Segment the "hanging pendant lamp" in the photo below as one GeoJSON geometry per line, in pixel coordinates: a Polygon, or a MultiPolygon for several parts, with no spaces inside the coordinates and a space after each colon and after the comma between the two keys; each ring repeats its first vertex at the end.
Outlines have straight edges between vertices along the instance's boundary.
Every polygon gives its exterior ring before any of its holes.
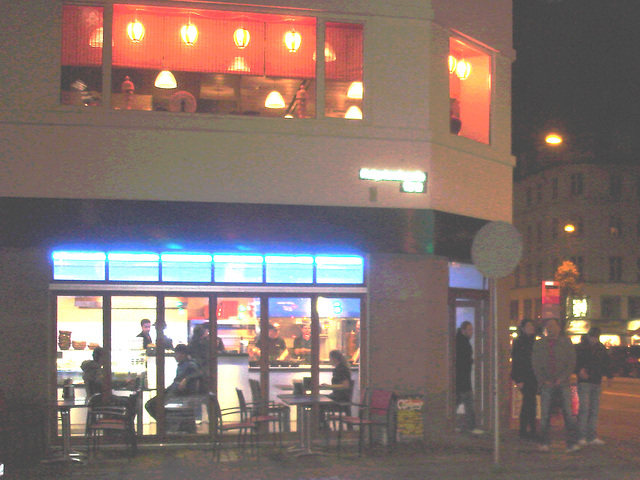
{"type": "Polygon", "coordinates": [[[457,63],[457,59],[452,55],[449,55],[448,58],[448,62],[449,74],[453,74],[456,70],[457,63]]]}
{"type": "Polygon", "coordinates": [[[273,90],[267,97],[265,101],[265,108],[277,109],[284,108],[285,106],[284,98],[282,96],[277,90],[273,90]]]}
{"type": "Polygon", "coordinates": [[[143,24],[136,19],[134,22],[130,22],[127,26],[127,32],[128,36],[133,43],[140,43],[145,35],[145,29],[143,24]]]}
{"type": "Polygon", "coordinates": [[[162,70],[158,75],[154,83],[155,87],[165,89],[170,89],[177,88],[177,82],[174,75],[168,70],[162,70]]]}
{"type": "Polygon", "coordinates": [[[355,81],[350,84],[350,85],[348,89],[347,96],[348,98],[355,99],[362,99],[363,97],[363,83],[360,81],[355,81]]]}
{"type": "Polygon", "coordinates": [[[471,72],[471,64],[467,61],[462,59],[457,62],[457,66],[455,68],[455,72],[460,80],[464,80],[468,78],[471,72]]]}
{"type": "Polygon", "coordinates": [[[234,43],[239,49],[243,49],[247,47],[250,41],[250,35],[249,31],[241,27],[236,29],[233,35],[234,43]]]}
{"type": "Polygon", "coordinates": [[[189,19],[189,23],[181,27],[181,36],[184,43],[189,46],[193,46],[197,40],[198,36],[198,31],[196,26],[192,24],[189,19]]]}
{"type": "Polygon", "coordinates": [[[357,119],[362,120],[363,116],[362,112],[358,106],[352,105],[347,110],[344,117],[346,119],[357,119]]]}
{"type": "Polygon", "coordinates": [[[294,53],[299,49],[301,42],[301,35],[293,27],[291,30],[286,32],[284,39],[285,45],[289,51],[289,52],[294,53]]]}

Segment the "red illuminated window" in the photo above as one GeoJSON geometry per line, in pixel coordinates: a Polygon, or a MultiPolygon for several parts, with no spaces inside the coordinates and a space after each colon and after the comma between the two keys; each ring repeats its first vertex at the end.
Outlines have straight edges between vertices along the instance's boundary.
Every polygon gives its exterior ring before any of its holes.
{"type": "Polygon", "coordinates": [[[451,133],[487,144],[489,143],[491,94],[491,56],[478,46],[474,46],[469,42],[450,37],[449,66],[450,110],[450,127],[451,133]]]}

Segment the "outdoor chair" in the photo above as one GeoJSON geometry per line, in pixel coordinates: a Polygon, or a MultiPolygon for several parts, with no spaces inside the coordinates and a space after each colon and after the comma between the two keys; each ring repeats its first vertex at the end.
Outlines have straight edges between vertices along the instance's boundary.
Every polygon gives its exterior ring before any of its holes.
{"type": "Polygon", "coordinates": [[[247,403],[243,392],[240,388],[236,388],[239,406],[245,419],[256,424],[258,428],[263,425],[273,425],[273,441],[275,446],[276,440],[276,428],[279,438],[280,446],[282,446],[282,420],[279,408],[275,408],[274,402],[253,402],[247,403]]]}
{"type": "Polygon", "coordinates": [[[222,438],[225,433],[235,431],[237,432],[237,444],[242,453],[244,453],[246,444],[247,436],[249,436],[250,446],[256,448],[257,455],[259,458],[259,430],[256,423],[248,420],[240,407],[233,407],[221,409],[217,395],[211,392],[209,394],[211,432],[213,436],[213,451],[217,458],[217,461],[220,461],[222,438]]]}
{"type": "Polygon", "coordinates": [[[353,403],[353,393],[355,382],[350,378],[349,383],[348,402],[336,402],[333,404],[323,405],[321,409],[321,426],[325,433],[325,439],[328,446],[329,442],[329,438],[332,431],[338,431],[339,436],[341,427],[340,419],[344,417],[350,417],[352,408],[353,406],[357,406],[363,403],[365,390],[359,404],[353,403]]]}
{"type": "Polygon", "coordinates": [[[259,380],[249,379],[249,383],[252,395],[252,400],[254,403],[261,402],[269,402],[267,412],[269,414],[279,415],[281,419],[281,424],[284,432],[289,432],[291,423],[290,419],[291,417],[290,411],[291,411],[290,407],[281,403],[271,402],[266,399],[262,398],[260,384],[259,380]]]}
{"type": "Polygon", "coordinates": [[[135,456],[137,449],[137,439],[135,421],[142,392],[139,390],[121,400],[117,397],[106,397],[102,394],[94,394],[88,401],[88,408],[86,428],[86,434],[89,453],[98,451],[100,442],[104,438],[118,436],[123,437],[126,445],[130,448],[130,456],[135,456]]]}
{"type": "Polygon", "coordinates": [[[369,440],[369,448],[373,443],[373,429],[377,428],[382,432],[386,433],[387,446],[393,442],[394,428],[394,412],[395,396],[392,391],[379,389],[372,389],[367,391],[364,397],[365,401],[359,406],[358,416],[341,416],[338,432],[338,454],[341,450],[341,434],[343,426],[349,429],[358,428],[358,454],[362,454],[364,439],[364,430],[368,428],[369,440]]]}

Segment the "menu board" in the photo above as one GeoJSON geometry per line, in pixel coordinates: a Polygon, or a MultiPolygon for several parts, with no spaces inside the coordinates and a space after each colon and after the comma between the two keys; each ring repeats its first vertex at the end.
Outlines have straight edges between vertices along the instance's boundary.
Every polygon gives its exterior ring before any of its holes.
{"type": "Polygon", "coordinates": [[[424,437],[424,421],[425,401],[423,395],[400,395],[397,399],[397,442],[417,440],[422,440],[424,437]]]}

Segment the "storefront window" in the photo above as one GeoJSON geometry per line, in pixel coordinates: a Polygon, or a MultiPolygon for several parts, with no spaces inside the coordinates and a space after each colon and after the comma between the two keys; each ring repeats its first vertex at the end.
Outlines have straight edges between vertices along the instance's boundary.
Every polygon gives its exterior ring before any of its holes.
{"type": "Polygon", "coordinates": [[[491,95],[492,82],[491,69],[491,56],[483,51],[479,46],[472,46],[471,42],[451,37],[449,47],[450,123],[451,133],[471,139],[485,144],[489,144],[491,95]]]}
{"type": "MultiPolygon", "coordinates": [[[[94,362],[94,353],[97,349],[96,358],[101,354],[100,349],[104,348],[103,337],[103,296],[58,296],[56,300],[57,322],[57,399],[63,399],[63,388],[66,384],[71,387],[75,397],[78,401],[88,398],[94,391],[96,385],[100,385],[104,379],[104,372],[99,368],[100,362],[94,362]]],[[[72,409],[71,413],[72,435],[84,435],[84,429],[86,413],[79,409],[72,409]]]]}

